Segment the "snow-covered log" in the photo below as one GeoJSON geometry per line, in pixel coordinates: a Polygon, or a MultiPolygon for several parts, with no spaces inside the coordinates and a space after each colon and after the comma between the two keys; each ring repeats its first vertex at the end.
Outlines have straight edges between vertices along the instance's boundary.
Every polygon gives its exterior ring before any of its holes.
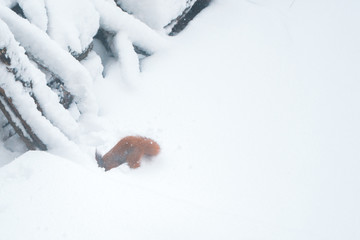
{"type": "Polygon", "coordinates": [[[45,75],[38,70],[29,60],[25,54],[25,50],[19,46],[11,32],[5,23],[0,20],[0,89],[1,103],[0,107],[5,116],[14,129],[22,139],[29,149],[33,149],[37,148],[43,150],[47,149],[47,143],[51,143],[56,144],[56,138],[67,140],[65,136],[72,137],[75,135],[78,127],[76,122],[58,101],[56,94],[46,85],[45,75]],[[53,136],[47,134],[51,132],[53,136]],[[44,139],[51,140],[46,142],[44,139]]]}
{"type": "Polygon", "coordinates": [[[45,150],[47,149],[46,145],[40,140],[37,137],[32,131],[30,127],[22,117],[12,103],[11,99],[6,96],[4,89],[0,87],[0,109],[7,120],[7,121],[12,127],[24,143],[29,150],[37,150],[35,149],[45,150]]]}
{"type": "Polygon", "coordinates": [[[47,34],[37,27],[26,20],[17,15],[8,8],[0,6],[0,19],[4,21],[9,27],[15,38],[26,50],[28,55],[35,59],[40,64],[48,69],[62,80],[71,93],[75,96],[75,101],[81,113],[89,113],[96,114],[98,109],[92,89],[92,78],[86,69],[68,52],[60,47],[58,43],[51,39],[47,34]]]}
{"type": "Polygon", "coordinates": [[[42,30],[45,31],[47,30],[48,24],[47,10],[46,9],[45,0],[18,0],[18,5],[21,9],[23,14],[31,23],[35,25],[42,30]]]}
{"type": "Polygon", "coordinates": [[[7,51],[4,55],[8,58],[10,63],[7,67],[8,71],[13,73],[16,80],[22,82],[25,89],[34,99],[41,109],[42,114],[46,116],[53,124],[61,129],[69,137],[73,136],[78,127],[76,122],[72,117],[69,112],[64,109],[58,102],[58,99],[56,95],[46,84],[45,75],[32,64],[31,63],[25,53],[24,49],[17,43],[12,34],[3,21],[0,21],[0,46],[7,51]]]}

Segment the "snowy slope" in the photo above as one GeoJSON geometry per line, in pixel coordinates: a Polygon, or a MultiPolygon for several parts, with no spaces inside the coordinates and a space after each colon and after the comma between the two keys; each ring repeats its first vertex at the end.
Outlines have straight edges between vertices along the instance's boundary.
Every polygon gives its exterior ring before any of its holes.
{"type": "MultiPolygon", "coordinates": [[[[360,142],[359,77],[360,34],[358,12],[360,4],[354,1],[321,0],[317,1],[251,0],[218,0],[200,14],[183,33],[172,39],[169,47],[144,61],[140,78],[133,81],[122,81],[121,73],[116,64],[109,66],[105,80],[95,82],[101,116],[113,131],[102,137],[109,140],[106,146],[99,147],[102,152],[108,149],[120,138],[129,134],[147,135],[158,141],[162,148],[161,154],[152,161],[144,161],[141,168],[133,171],[123,166],[106,173],[98,169],[93,158],[75,161],[56,156],[60,151],[51,153],[29,152],[0,168],[0,236],[4,239],[236,239],[360,239],[360,192],[359,188],[360,152],[358,146],[360,142]]],[[[94,149],[81,146],[90,155],[94,149]]]]}

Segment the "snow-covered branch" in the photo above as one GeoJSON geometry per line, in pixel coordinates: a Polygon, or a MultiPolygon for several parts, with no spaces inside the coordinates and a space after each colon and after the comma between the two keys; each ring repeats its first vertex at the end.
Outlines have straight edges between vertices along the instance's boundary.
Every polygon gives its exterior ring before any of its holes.
{"type": "Polygon", "coordinates": [[[139,20],[120,9],[113,1],[99,0],[92,0],[96,8],[100,15],[100,27],[110,32],[116,33],[121,32],[125,32],[132,43],[138,47],[151,54],[157,51],[162,48],[166,45],[166,40],[160,35],[152,29],[145,24],[139,20]]]}
{"type": "MultiPolygon", "coordinates": [[[[9,114],[13,114],[10,120],[17,125],[17,127],[22,128],[22,134],[31,138],[37,144],[33,144],[39,149],[47,149],[43,139],[49,139],[48,132],[56,133],[52,137],[67,140],[63,133],[72,138],[76,132],[78,127],[76,122],[58,101],[56,94],[46,85],[45,75],[38,70],[29,60],[25,54],[25,50],[17,43],[12,33],[4,22],[0,20],[0,42],[1,55],[6,61],[4,64],[0,64],[0,86],[2,90],[1,94],[3,102],[2,102],[4,110],[9,114]],[[16,118],[19,120],[17,123],[16,118]],[[31,116],[31,119],[27,118],[31,116]]],[[[51,142],[56,143],[55,139],[51,142]]]]}
{"type": "Polygon", "coordinates": [[[43,31],[17,15],[8,8],[2,7],[0,5],[0,17],[9,27],[15,38],[35,60],[58,76],[63,80],[66,86],[75,97],[75,101],[79,107],[79,110],[83,113],[97,113],[97,106],[92,89],[92,80],[90,75],[86,69],[68,52],[63,49],[43,31]]]}

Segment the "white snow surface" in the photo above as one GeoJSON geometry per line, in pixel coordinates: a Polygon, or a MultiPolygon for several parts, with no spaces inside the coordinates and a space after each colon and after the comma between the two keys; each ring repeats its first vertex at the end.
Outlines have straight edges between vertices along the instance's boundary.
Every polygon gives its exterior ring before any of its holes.
{"type": "Polygon", "coordinates": [[[0,145],[0,235],[3,240],[82,239],[235,239],[314,239],[360,239],[360,160],[360,94],[360,53],[359,2],[348,0],[289,1],[281,0],[216,0],[206,9],[177,37],[171,38],[168,46],[142,62],[142,73],[133,81],[124,81],[118,65],[110,62],[104,79],[99,78],[94,82],[102,127],[91,121],[82,123],[82,135],[78,140],[79,149],[73,145],[47,152],[28,152],[14,159],[14,154],[0,145]],[[109,149],[121,138],[129,134],[144,135],[155,139],[161,146],[161,154],[151,160],[144,160],[140,169],[132,170],[124,165],[105,173],[97,167],[94,157],[95,147],[104,152],[109,149]]]}

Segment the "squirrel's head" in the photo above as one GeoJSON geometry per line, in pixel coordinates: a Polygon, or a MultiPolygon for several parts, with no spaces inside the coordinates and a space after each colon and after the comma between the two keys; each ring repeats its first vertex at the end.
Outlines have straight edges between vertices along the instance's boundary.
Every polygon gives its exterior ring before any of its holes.
{"type": "Polygon", "coordinates": [[[95,155],[95,157],[99,167],[104,168],[105,168],[103,159],[101,154],[96,150],[95,155]]]}

